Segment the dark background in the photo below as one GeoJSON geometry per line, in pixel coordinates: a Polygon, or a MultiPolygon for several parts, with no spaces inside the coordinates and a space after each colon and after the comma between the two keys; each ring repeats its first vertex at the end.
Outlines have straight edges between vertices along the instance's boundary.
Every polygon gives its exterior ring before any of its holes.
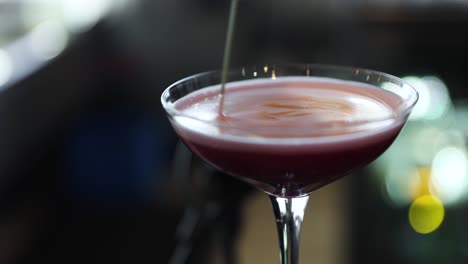
{"type": "MultiPolygon", "coordinates": [[[[229,0],[186,0],[156,1],[144,0],[135,2],[107,1],[124,7],[104,14],[87,26],[69,34],[64,50],[49,59],[32,59],[25,40],[35,31],[34,23],[54,16],[50,13],[26,23],[24,9],[31,1],[0,1],[0,51],[5,51],[14,63],[9,78],[0,86],[0,263],[163,263],[240,263],[236,243],[244,223],[241,219],[245,202],[259,191],[209,169],[189,153],[177,140],[160,105],[160,95],[164,88],[182,77],[221,67],[229,0]],[[214,259],[216,249],[222,257],[214,259]]],[[[233,66],[252,64],[295,62],[336,64],[376,69],[399,76],[436,76],[446,84],[452,104],[467,98],[468,24],[468,1],[316,1],[240,0],[233,54],[233,66]]],[[[446,217],[441,228],[426,236],[415,233],[407,222],[408,204],[392,204],[372,178],[375,171],[365,170],[341,183],[347,192],[335,193],[346,201],[347,252],[335,252],[347,256],[346,263],[466,263],[468,259],[468,234],[465,201],[446,207],[446,217]]],[[[430,126],[434,120],[414,122],[413,128],[430,126]]],[[[43,1],[45,6],[60,5],[60,1],[43,1]]],[[[98,9],[97,3],[82,12],[98,9]]],[[[36,2],[32,10],[42,10],[36,2]]],[[[410,153],[413,145],[402,150],[410,153]]]]}

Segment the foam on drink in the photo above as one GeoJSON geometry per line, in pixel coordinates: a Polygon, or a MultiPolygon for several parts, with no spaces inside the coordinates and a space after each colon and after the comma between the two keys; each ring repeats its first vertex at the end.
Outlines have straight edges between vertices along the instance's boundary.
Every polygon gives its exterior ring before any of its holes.
{"type": "Polygon", "coordinates": [[[194,132],[228,140],[254,141],[263,142],[268,138],[270,143],[279,142],[284,138],[289,141],[293,138],[302,138],[304,143],[314,141],[322,141],[326,138],[341,136],[350,137],[362,134],[369,130],[381,129],[393,123],[395,114],[393,108],[397,107],[401,100],[396,96],[384,90],[358,83],[341,81],[322,78],[298,77],[282,77],[274,80],[270,79],[253,80],[230,83],[226,92],[226,99],[224,103],[224,117],[219,119],[217,109],[219,105],[219,86],[208,87],[192,94],[188,98],[183,98],[177,102],[176,108],[187,116],[195,117],[206,122],[197,122],[184,119],[177,122],[182,126],[194,132]]]}

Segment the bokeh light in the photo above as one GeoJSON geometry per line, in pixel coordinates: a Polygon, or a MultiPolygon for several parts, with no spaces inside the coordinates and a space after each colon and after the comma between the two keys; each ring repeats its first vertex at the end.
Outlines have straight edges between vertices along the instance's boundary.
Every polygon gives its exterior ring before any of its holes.
{"type": "Polygon", "coordinates": [[[0,90],[3,85],[8,82],[12,74],[12,62],[10,57],[7,52],[1,49],[0,50],[0,90]]]}
{"type": "Polygon", "coordinates": [[[457,127],[462,134],[464,138],[468,138],[468,100],[466,99],[461,99],[463,100],[458,100],[454,102],[454,109],[455,107],[454,116],[454,122],[456,123],[457,127]]]}
{"type": "Polygon", "coordinates": [[[431,110],[426,114],[425,118],[429,120],[434,120],[443,116],[450,110],[451,105],[451,101],[448,89],[445,83],[439,78],[435,76],[424,76],[422,79],[425,83],[429,89],[430,93],[431,110]]]}
{"type": "Polygon", "coordinates": [[[430,166],[423,166],[425,167],[420,167],[414,170],[414,172],[410,175],[411,177],[409,181],[410,191],[412,197],[411,201],[419,197],[426,195],[431,195],[431,178],[432,170],[430,166]]]}
{"type": "Polygon", "coordinates": [[[65,48],[68,42],[69,38],[68,33],[61,22],[57,20],[48,20],[41,23],[32,31],[30,40],[31,50],[34,55],[38,58],[43,60],[47,60],[55,57],[61,53],[65,48]]]}
{"type": "Polygon", "coordinates": [[[416,199],[411,205],[409,211],[409,222],[414,231],[421,234],[428,234],[433,232],[439,228],[442,223],[444,219],[445,214],[445,210],[443,205],[441,201],[436,197],[431,195],[425,195],[416,199]]]}
{"type": "MultiPolygon", "coordinates": [[[[436,145],[435,139],[440,138],[444,131],[443,129],[433,126],[419,126],[419,129],[415,130],[409,135],[412,139],[413,147],[408,150],[412,153],[412,158],[415,164],[419,164],[430,165],[435,155],[440,147],[436,145]]],[[[438,141],[441,142],[442,140],[438,141]]]]}
{"type": "Polygon", "coordinates": [[[60,10],[59,1],[42,0],[22,0],[21,9],[20,16],[21,14],[21,20],[24,29],[28,31],[35,27],[39,24],[46,20],[53,19],[60,19],[61,17],[60,10]]]}
{"type": "Polygon", "coordinates": [[[113,4],[111,0],[82,0],[78,1],[74,0],[62,0],[62,9],[64,21],[68,29],[73,32],[79,32],[84,31],[96,24],[100,18],[106,14],[111,8],[113,4]]]}
{"type": "Polygon", "coordinates": [[[393,170],[390,166],[387,170],[388,171],[385,175],[385,185],[386,195],[389,200],[392,206],[403,207],[410,203],[413,197],[413,194],[420,185],[420,178],[418,174],[414,171],[411,173],[409,168],[395,166],[393,170]]]}
{"type": "Polygon", "coordinates": [[[408,135],[411,139],[413,148],[411,148],[412,157],[415,164],[421,164],[428,165],[432,164],[434,158],[441,149],[450,146],[455,146],[463,148],[465,145],[464,135],[458,130],[453,128],[439,127],[434,125],[426,124],[422,124],[417,127],[419,128],[408,135]]]}
{"type": "MultiPolygon", "coordinates": [[[[404,207],[409,205],[409,222],[414,231],[421,234],[428,234],[438,229],[444,220],[446,207],[453,207],[458,206],[467,201],[468,195],[468,157],[466,145],[466,138],[468,134],[468,108],[465,102],[453,103],[446,85],[442,80],[434,76],[406,76],[404,80],[418,91],[419,99],[403,133],[397,138],[392,147],[377,160],[373,167],[380,176],[381,181],[385,186],[384,196],[391,206],[404,207]]],[[[384,89],[392,89],[397,87],[393,84],[389,83],[384,85],[384,89]]]]}
{"type": "Polygon", "coordinates": [[[450,109],[451,103],[449,95],[448,90],[444,82],[440,79],[434,76],[417,77],[415,76],[407,76],[402,79],[407,82],[417,90],[419,94],[419,99],[410,117],[410,120],[418,120],[422,119],[427,120],[434,120],[443,116],[450,109]]]}
{"type": "MultiPolygon", "coordinates": [[[[387,151],[375,162],[373,167],[381,177],[381,181],[385,186],[385,196],[391,205],[401,207],[409,205],[415,198],[426,194],[435,195],[447,206],[452,206],[462,203],[468,195],[468,165],[466,151],[466,139],[468,127],[463,120],[468,120],[464,113],[468,113],[468,107],[464,108],[462,103],[453,104],[446,85],[439,77],[429,76],[409,76],[402,78],[419,92],[419,100],[404,131],[387,151]]],[[[381,87],[392,90],[398,88],[394,83],[384,83],[381,87]]]]}
{"type": "Polygon", "coordinates": [[[34,27],[38,24],[46,20],[54,19],[58,20],[71,32],[76,33],[85,31],[93,26],[104,16],[114,8],[123,6],[127,4],[127,1],[97,0],[82,0],[78,1],[72,0],[59,0],[55,1],[43,0],[22,0],[24,1],[21,12],[21,17],[23,25],[26,29],[34,27]]]}
{"type": "Polygon", "coordinates": [[[432,107],[431,102],[431,94],[429,88],[426,84],[421,78],[414,76],[407,76],[409,77],[404,77],[403,80],[404,80],[416,89],[419,94],[419,99],[416,105],[411,114],[410,119],[421,119],[430,111],[432,107]]]}
{"type": "Polygon", "coordinates": [[[438,197],[447,205],[455,203],[462,199],[468,190],[468,183],[467,170],[468,164],[466,152],[464,149],[453,147],[448,147],[439,151],[435,157],[432,166],[433,167],[432,180],[434,190],[438,197]]]}

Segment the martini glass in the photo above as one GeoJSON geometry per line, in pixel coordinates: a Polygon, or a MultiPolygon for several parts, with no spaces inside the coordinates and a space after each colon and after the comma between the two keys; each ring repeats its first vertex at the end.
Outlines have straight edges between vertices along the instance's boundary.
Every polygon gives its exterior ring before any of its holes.
{"type": "Polygon", "coordinates": [[[252,185],[269,195],[277,224],[281,264],[298,264],[300,227],[310,193],[367,165],[385,151],[399,134],[418,98],[418,94],[413,88],[397,77],[371,70],[347,67],[305,64],[289,64],[285,65],[269,65],[245,67],[229,71],[225,92],[221,94],[221,72],[216,71],[198,74],[181,80],[168,87],[162,94],[161,100],[173,127],[183,142],[197,155],[215,168],[252,185]]]}

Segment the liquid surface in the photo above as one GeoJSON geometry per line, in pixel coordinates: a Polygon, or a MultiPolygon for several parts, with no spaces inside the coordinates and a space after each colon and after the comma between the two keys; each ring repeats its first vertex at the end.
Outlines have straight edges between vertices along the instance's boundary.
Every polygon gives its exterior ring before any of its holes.
{"type": "Polygon", "coordinates": [[[219,87],[211,87],[195,92],[188,97],[178,101],[176,107],[186,115],[215,125],[211,128],[193,121],[186,127],[211,136],[227,136],[231,133],[240,136],[252,137],[293,138],[301,137],[308,138],[345,134],[384,127],[394,122],[393,118],[395,114],[392,107],[396,107],[400,101],[398,97],[385,90],[355,83],[314,78],[300,78],[296,77],[272,80],[250,81],[234,83],[229,86],[226,92],[223,112],[224,116],[220,118],[218,111],[219,103],[219,87]],[[381,121],[371,123],[370,121],[381,121]]]}
{"type": "Polygon", "coordinates": [[[218,113],[219,95],[219,86],[208,87],[189,94],[176,102],[175,107],[180,113],[172,121],[177,132],[188,146],[202,158],[220,170],[249,182],[269,193],[281,196],[298,196],[306,194],[367,164],[385,151],[398,134],[404,122],[403,118],[397,119],[395,111],[401,102],[398,96],[379,88],[356,83],[317,78],[295,77],[283,77],[276,79],[263,79],[230,83],[226,88],[224,107],[224,115],[220,117],[218,113]]]}

